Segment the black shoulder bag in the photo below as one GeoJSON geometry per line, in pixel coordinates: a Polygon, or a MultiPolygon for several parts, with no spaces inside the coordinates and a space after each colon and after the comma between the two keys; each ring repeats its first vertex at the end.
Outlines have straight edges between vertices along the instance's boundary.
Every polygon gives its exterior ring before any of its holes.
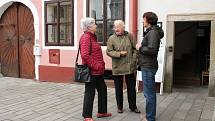
{"type": "MultiPolygon", "coordinates": [[[[75,66],[75,80],[73,81],[81,83],[87,83],[91,82],[91,77],[90,68],[85,64],[78,64],[78,60],[80,49],[80,43],[79,45],[78,52],[77,54],[75,66]]],[[[92,55],[91,56],[92,50],[92,42],[90,38],[90,59],[92,55]]]]}

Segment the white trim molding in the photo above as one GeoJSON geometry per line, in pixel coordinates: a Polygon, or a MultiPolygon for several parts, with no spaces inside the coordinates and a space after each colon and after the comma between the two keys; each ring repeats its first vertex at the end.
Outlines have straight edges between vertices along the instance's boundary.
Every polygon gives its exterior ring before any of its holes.
{"type": "Polygon", "coordinates": [[[130,6],[129,1],[131,0],[125,0],[125,30],[129,31],[129,16],[130,18],[129,14],[130,6]]]}

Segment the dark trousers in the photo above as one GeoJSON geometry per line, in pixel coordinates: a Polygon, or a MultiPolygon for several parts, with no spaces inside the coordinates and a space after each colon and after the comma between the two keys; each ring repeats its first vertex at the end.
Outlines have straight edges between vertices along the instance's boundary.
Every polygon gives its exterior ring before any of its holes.
{"type": "MultiPolygon", "coordinates": [[[[136,103],[136,88],[135,90],[136,84],[136,80],[134,74],[127,74],[129,75],[125,75],[125,79],[127,87],[127,92],[129,107],[132,111],[133,110],[137,108],[136,103]]],[[[116,98],[118,109],[123,109],[123,81],[124,75],[114,75],[114,79],[115,89],[116,98]]]]}
{"type": "Polygon", "coordinates": [[[85,86],[85,92],[84,96],[83,111],[82,116],[85,118],[91,118],[92,116],[93,105],[95,94],[95,89],[97,90],[98,94],[98,113],[106,113],[107,111],[107,87],[104,81],[104,79],[102,75],[92,75],[91,77],[91,81],[90,83],[86,83],[85,86]]]}

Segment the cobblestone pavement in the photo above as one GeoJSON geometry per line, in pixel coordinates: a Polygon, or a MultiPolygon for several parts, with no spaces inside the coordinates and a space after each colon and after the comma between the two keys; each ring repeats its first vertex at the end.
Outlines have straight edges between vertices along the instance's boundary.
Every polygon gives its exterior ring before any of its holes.
{"type": "MultiPolygon", "coordinates": [[[[84,90],[84,85],[74,84],[66,84],[58,83],[42,82],[34,81],[26,79],[10,78],[5,77],[0,79],[0,121],[82,121],[83,119],[81,116],[82,110],[82,106],[84,90]]],[[[213,114],[214,114],[215,98],[207,97],[207,87],[182,87],[180,88],[175,88],[172,94],[157,95],[157,121],[211,121],[213,114]]],[[[93,118],[97,121],[140,121],[140,117],[139,114],[136,114],[129,111],[127,102],[126,89],[124,96],[124,113],[120,114],[116,113],[116,105],[114,89],[110,88],[108,90],[108,111],[114,114],[112,117],[103,118],[99,119],[95,117],[97,110],[97,95],[95,98],[94,105],[93,118]]],[[[140,110],[144,113],[144,106],[145,102],[142,93],[137,93],[137,105],[140,110]]]]}

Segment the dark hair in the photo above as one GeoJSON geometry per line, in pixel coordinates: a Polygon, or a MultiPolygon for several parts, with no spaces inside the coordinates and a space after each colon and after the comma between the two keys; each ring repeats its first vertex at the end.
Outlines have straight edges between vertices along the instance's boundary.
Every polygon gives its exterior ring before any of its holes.
{"type": "Polygon", "coordinates": [[[143,14],[143,18],[146,18],[147,22],[152,25],[157,25],[158,18],[156,14],[152,12],[146,12],[143,14]]]}

